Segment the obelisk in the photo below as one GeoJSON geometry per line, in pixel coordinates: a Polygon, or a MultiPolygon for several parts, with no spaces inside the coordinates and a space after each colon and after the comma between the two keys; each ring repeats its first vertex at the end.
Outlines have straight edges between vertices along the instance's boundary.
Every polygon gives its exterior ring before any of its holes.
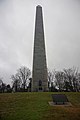
{"type": "Polygon", "coordinates": [[[44,32],[43,21],[42,8],[39,4],[36,8],[36,14],[35,29],[34,40],[34,44],[33,59],[33,64],[32,79],[32,91],[36,92],[43,91],[48,91],[48,78],[47,69],[46,58],[45,45],[44,32]]]}

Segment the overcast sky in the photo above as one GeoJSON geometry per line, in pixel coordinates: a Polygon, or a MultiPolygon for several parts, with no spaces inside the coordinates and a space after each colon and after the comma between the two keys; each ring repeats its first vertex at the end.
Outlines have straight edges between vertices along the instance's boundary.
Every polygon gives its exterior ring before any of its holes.
{"type": "Polygon", "coordinates": [[[43,8],[44,29],[45,33],[45,39],[47,59],[47,65],[49,69],[52,69],[61,70],[64,68],[69,68],[74,66],[80,68],[80,0],[0,0],[0,77],[3,77],[4,82],[9,83],[11,82],[10,75],[15,74],[17,69],[21,66],[26,66],[32,69],[33,57],[33,48],[34,38],[35,20],[36,5],[41,5],[43,8]]]}

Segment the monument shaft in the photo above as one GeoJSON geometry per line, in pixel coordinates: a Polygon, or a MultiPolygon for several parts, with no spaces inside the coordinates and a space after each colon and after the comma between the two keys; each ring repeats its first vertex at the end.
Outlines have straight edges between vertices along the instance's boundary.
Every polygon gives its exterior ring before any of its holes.
{"type": "Polygon", "coordinates": [[[35,92],[40,91],[48,91],[48,85],[47,70],[46,59],[45,46],[44,35],[43,20],[42,12],[42,8],[41,6],[37,6],[36,9],[36,15],[35,30],[34,43],[34,47],[33,60],[33,64],[32,79],[32,91],[37,91],[35,92]]]}

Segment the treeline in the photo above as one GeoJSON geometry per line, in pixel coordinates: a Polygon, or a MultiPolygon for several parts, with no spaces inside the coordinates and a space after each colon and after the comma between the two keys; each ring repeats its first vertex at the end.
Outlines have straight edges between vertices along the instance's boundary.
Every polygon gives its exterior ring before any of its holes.
{"type": "MultiPolygon", "coordinates": [[[[70,91],[79,92],[80,90],[80,74],[76,68],[70,68],[68,69],[63,69],[62,71],[58,71],[54,70],[52,71],[48,70],[48,87],[50,92],[59,91],[65,91],[69,92],[70,91]]],[[[12,86],[10,86],[10,84],[7,85],[4,83],[2,78],[0,78],[0,93],[9,92],[31,92],[31,87],[32,83],[31,72],[29,68],[22,66],[24,67],[20,67],[17,71],[15,75],[11,75],[11,80],[12,86]]]]}
{"type": "Polygon", "coordinates": [[[9,85],[11,84],[6,85],[3,81],[4,80],[0,79],[0,91],[1,93],[8,92],[26,92],[24,91],[28,92],[26,91],[31,91],[31,79],[32,81],[31,76],[31,72],[29,68],[22,66],[22,67],[18,69],[15,75],[11,75],[11,82],[12,86],[9,85]],[[7,87],[8,86],[10,87],[7,87]]]}
{"type": "Polygon", "coordinates": [[[64,69],[62,70],[64,71],[55,71],[57,70],[52,71],[48,71],[48,81],[49,91],[68,91],[66,92],[71,91],[75,91],[76,92],[80,91],[80,73],[78,71],[78,69],[77,69],[73,67],[74,68],[64,69]]]}

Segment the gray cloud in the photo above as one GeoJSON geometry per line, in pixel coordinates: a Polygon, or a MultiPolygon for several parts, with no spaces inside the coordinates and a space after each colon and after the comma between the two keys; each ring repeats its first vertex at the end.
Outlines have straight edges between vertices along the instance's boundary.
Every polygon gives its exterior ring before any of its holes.
{"type": "Polygon", "coordinates": [[[67,68],[75,66],[78,67],[80,66],[80,17],[80,1],[78,0],[0,0],[0,76],[4,77],[5,82],[10,83],[10,75],[16,72],[16,69],[20,67],[22,65],[24,65],[32,69],[33,50],[34,36],[35,19],[36,5],[40,4],[43,8],[44,25],[45,35],[46,48],[47,58],[48,68],[52,69],[56,68],[57,69],[62,69],[67,67],[67,68]]]}

